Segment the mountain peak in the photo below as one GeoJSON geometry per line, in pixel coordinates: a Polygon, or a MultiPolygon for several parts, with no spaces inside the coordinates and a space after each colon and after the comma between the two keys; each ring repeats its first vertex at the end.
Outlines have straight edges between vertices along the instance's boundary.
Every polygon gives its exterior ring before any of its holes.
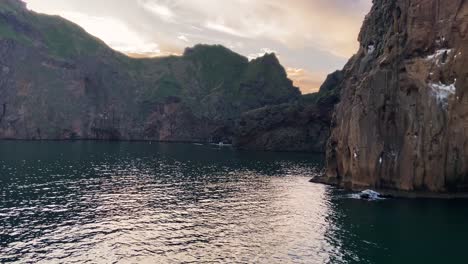
{"type": "Polygon", "coordinates": [[[216,57],[220,56],[227,57],[235,57],[238,59],[242,59],[247,60],[245,57],[221,45],[196,44],[195,46],[186,48],[183,55],[185,57],[193,57],[204,56],[211,57],[215,56],[216,57]]]}
{"type": "Polygon", "coordinates": [[[2,82],[0,93],[9,95],[0,97],[0,104],[5,109],[0,121],[0,138],[58,139],[75,138],[112,139],[146,139],[171,141],[208,141],[216,132],[216,128],[225,126],[244,112],[269,105],[293,102],[299,98],[299,91],[294,87],[275,57],[268,55],[250,64],[247,58],[219,45],[198,45],[186,49],[182,57],[171,57],[146,60],[128,59],[114,52],[100,41],[75,24],[60,17],[41,14],[26,10],[14,11],[25,6],[23,2],[16,0],[0,0],[0,10],[11,10],[0,13],[0,39],[10,41],[0,41],[1,64],[0,71],[2,82]],[[6,122],[2,120],[15,120],[15,122],[6,122]],[[268,60],[275,63],[261,63],[268,60]]]}
{"type": "Polygon", "coordinates": [[[278,58],[274,52],[270,53],[266,53],[262,56],[256,58],[251,61],[254,62],[259,62],[266,63],[274,65],[276,64],[280,64],[280,62],[278,58]]]}

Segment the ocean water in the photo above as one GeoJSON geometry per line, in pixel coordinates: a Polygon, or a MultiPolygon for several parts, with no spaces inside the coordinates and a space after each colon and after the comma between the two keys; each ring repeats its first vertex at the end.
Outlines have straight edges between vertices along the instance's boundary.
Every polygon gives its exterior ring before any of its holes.
{"type": "Polygon", "coordinates": [[[303,263],[466,263],[466,239],[468,235],[468,204],[463,200],[418,200],[390,199],[374,201],[365,201],[338,189],[308,182],[324,167],[322,157],[311,154],[246,152],[212,146],[202,146],[191,144],[160,144],[144,142],[37,142],[3,141],[0,146],[0,263],[303,263]]]}

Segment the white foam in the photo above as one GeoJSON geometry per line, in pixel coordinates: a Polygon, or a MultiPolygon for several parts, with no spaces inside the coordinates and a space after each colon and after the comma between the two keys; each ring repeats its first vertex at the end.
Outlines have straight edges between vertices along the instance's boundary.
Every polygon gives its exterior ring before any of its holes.
{"type": "Polygon", "coordinates": [[[365,190],[359,193],[355,193],[350,195],[350,198],[357,199],[362,199],[372,201],[380,200],[384,200],[386,199],[381,197],[383,196],[379,193],[375,191],[371,190],[365,190]]]}

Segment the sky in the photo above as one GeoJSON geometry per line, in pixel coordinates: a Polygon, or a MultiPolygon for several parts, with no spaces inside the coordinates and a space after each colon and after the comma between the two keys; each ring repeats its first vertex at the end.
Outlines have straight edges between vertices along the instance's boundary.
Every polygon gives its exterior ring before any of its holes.
{"type": "Polygon", "coordinates": [[[181,54],[185,48],[199,43],[210,44],[221,44],[251,59],[272,52],[276,53],[289,76],[304,94],[317,91],[327,74],[343,67],[346,62],[358,49],[357,37],[363,20],[370,9],[372,0],[65,0],[25,0],[29,8],[37,12],[61,16],[78,24],[91,34],[101,39],[114,49],[135,56],[160,56],[181,54]]]}

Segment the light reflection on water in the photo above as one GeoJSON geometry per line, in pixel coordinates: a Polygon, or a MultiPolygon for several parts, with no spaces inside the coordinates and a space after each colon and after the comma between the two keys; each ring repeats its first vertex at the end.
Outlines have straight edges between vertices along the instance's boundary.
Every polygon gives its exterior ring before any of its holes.
{"type": "Polygon", "coordinates": [[[307,183],[320,166],[320,161],[305,155],[295,154],[238,153],[233,151],[189,145],[150,145],[146,143],[59,143],[55,142],[35,143],[22,143],[6,142],[16,148],[0,151],[2,159],[0,166],[2,170],[0,214],[3,228],[0,232],[2,251],[0,261],[11,261],[43,263],[197,263],[201,262],[274,263],[324,263],[341,255],[339,244],[330,240],[326,235],[331,225],[329,190],[324,186],[307,183]]]}
{"type": "Polygon", "coordinates": [[[354,199],[347,192],[307,182],[321,168],[323,160],[311,154],[242,152],[187,144],[161,144],[114,142],[0,142],[0,263],[12,262],[21,263],[269,263],[426,263],[466,263],[465,251],[468,217],[465,200],[411,200],[389,199],[371,202],[354,199]]]}

